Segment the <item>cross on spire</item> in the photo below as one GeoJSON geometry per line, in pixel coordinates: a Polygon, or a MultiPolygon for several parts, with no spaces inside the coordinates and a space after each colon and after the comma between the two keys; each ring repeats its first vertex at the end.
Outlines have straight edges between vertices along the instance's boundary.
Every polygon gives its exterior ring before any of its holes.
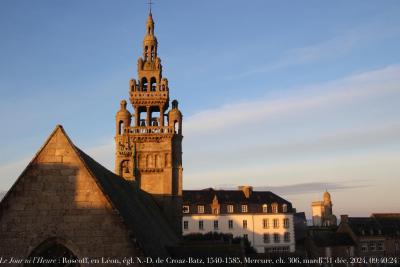
{"type": "Polygon", "coordinates": [[[149,10],[149,14],[152,14],[152,5],[155,3],[151,1],[153,0],[148,0],[149,10]]]}

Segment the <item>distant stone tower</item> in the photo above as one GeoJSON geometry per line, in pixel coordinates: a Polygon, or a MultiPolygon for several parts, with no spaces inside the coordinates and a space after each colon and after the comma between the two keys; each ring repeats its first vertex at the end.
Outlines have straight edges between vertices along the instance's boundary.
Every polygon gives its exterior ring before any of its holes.
{"type": "Polygon", "coordinates": [[[116,115],[116,132],[115,141],[116,145],[115,172],[126,179],[137,181],[140,185],[141,189],[152,194],[162,208],[171,224],[177,232],[181,232],[182,171],[182,115],[178,108],[178,100],[172,101],[172,109],[165,115],[169,107],[169,93],[168,80],[162,77],[161,59],[157,55],[158,42],[154,34],[154,22],[150,10],[146,26],[146,34],[143,41],[143,56],[138,59],[137,67],[138,71],[138,82],[134,78],[130,82],[129,93],[134,112],[132,116],[126,107],[126,101],[122,99],[120,109],[116,115]]]}
{"type": "Polygon", "coordinates": [[[326,227],[331,226],[336,226],[337,224],[337,219],[335,215],[334,215],[332,211],[332,207],[333,205],[331,200],[331,196],[328,191],[325,191],[323,195],[323,201],[316,201],[312,202],[312,211],[313,225],[316,226],[322,226],[326,227]]]}

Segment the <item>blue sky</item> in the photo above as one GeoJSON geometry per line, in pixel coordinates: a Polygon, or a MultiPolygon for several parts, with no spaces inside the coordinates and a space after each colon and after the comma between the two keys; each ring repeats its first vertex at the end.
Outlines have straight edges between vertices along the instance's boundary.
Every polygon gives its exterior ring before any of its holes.
{"type": "MultiPolygon", "coordinates": [[[[400,212],[397,190],[400,185],[400,27],[400,1],[394,1],[210,1],[159,1],[153,7],[157,39],[165,75],[169,80],[172,98],[177,98],[184,115],[184,188],[227,187],[250,184],[259,189],[272,190],[291,200],[297,208],[309,214],[311,201],[320,199],[325,188],[331,191],[336,214],[367,215],[373,212],[400,212]]],[[[0,118],[2,125],[0,133],[0,191],[8,189],[56,125],[62,124],[76,145],[82,148],[107,167],[113,170],[113,155],[114,117],[121,99],[127,98],[129,80],[136,77],[136,62],[141,53],[141,44],[148,12],[146,1],[60,0],[1,0],[0,6],[0,118]]]]}

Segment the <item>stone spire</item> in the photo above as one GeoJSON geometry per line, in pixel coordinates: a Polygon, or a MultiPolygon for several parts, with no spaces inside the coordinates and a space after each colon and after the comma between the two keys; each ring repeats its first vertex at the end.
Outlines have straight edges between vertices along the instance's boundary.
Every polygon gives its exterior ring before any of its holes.
{"type": "Polygon", "coordinates": [[[157,44],[157,39],[154,34],[154,23],[151,12],[149,14],[146,25],[146,34],[143,41],[143,55],[144,61],[154,61],[157,57],[157,48],[158,42],[157,44]]]}

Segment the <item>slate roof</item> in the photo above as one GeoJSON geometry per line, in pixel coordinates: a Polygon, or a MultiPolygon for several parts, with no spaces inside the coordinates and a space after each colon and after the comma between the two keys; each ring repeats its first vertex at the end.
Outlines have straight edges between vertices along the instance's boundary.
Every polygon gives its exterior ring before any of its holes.
{"type": "Polygon", "coordinates": [[[178,239],[170,227],[151,195],[139,189],[136,183],[127,181],[121,177],[113,173],[98,163],[77,147],[76,148],[81,158],[95,178],[103,191],[111,201],[115,209],[119,212],[128,228],[132,230],[133,235],[144,251],[146,255],[154,257],[158,256],[163,257],[169,256],[168,247],[177,245],[178,239]]]}
{"type": "Polygon", "coordinates": [[[376,214],[372,214],[372,216],[371,217],[375,219],[380,226],[381,226],[382,232],[384,235],[395,236],[400,236],[400,213],[380,213],[376,214]]]}
{"type": "Polygon", "coordinates": [[[325,229],[319,228],[321,229],[314,229],[310,232],[311,238],[315,245],[319,247],[325,247],[346,246],[355,246],[355,244],[351,237],[346,233],[340,233],[336,232],[336,229],[325,229]]]}
{"type": "Polygon", "coordinates": [[[248,199],[242,190],[216,190],[212,188],[209,188],[201,190],[183,190],[183,202],[192,204],[196,203],[203,204],[211,204],[216,195],[220,204],[242,203],[255,204],[270,204],[274,203],[291,205],[291,203],[277,195],[269,191],[253,191],[248,199]]]}
{"type": "Polygon", "coordinates": [[[328,247],[347,246],[355,246],[355,243],[347,233],[326,232],[319,232],[312,237],[313,240],[315,245],[319,247],[328,247]]]}
{"type": "Polygon", "coordinates": [[[382,228],[381,226],[374,218],[370,217],[349,217],[348,219],[348,223],[353,232],[358,236],[372,236],[381,235],[382,233],[382,228]]]}

